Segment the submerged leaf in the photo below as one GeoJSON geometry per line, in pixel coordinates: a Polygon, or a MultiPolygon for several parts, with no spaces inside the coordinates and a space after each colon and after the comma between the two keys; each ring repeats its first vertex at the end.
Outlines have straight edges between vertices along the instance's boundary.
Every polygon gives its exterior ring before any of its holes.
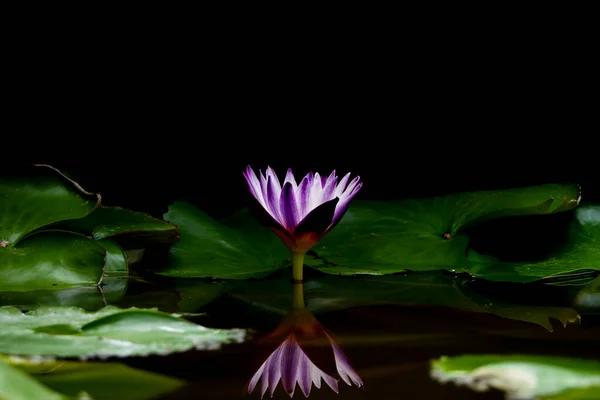
{"type": "Polygon", "coordinates": [[[24,314],[14,307],[0,307],[0,353],[19,355],[68,357],[79,357],[83,358],[117,356],[140,356],[154,354],[166,354],[194,349],[216,349],[225,343],[243,341],[245,334],[244,330],[226,330],[206,328],[185,320],[177,316],[147,309],[121,309],[110,306],[96,312],[90,313],[78,308],[56,307],[41,308],[24,314]]]}
{"type": "Polygon", "coordinates": [[[458,385],[463,385],[477,391],[485,391],[493,388],[506,392],[508,399],[573,399],[596,398],[600,397],[600,362],[593,360],[585,360],[547,356],[513,355],[464,355],[453,357],[443,357],[432,362],[431,369],[431,376],[441,382],[453,382],[458,385]]]}

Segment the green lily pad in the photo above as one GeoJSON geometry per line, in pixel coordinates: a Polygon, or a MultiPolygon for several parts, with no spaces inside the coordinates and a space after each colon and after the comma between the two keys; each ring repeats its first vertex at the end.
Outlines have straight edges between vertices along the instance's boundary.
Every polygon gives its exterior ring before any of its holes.
{"type": "Polygon", "coordinates": [[[50,373],[35,375],[41,383],[56,391],[70,395],[83,391],[90,394],[96,400],[109,400],[121,398],[131,400],[145,400],[156,399],[175,391],[184,386],[185,382],[174,378],[130,367],[120,363],[80,362],[64,362],[50,373]]]}
{"type": "Polygon", "coordinates": [[[159,374],[130,367],[121,363],[113,362],[84,362],[47,360],[35,358],[11,357],[4,358],[9,364],[28,373],[40,383],[57,392],[67,395],[74,396],[82,392],[89,393],[95,400],[110,399],[147,400],[155,399],[177,390],[185,385],[184,381],[159,374]]]}
{"type": "Polygon", "coordinates": [[[480,254],[471,249],[468,255],[468,272],[474,276],[496,281],[528,282],[558,276],[576,275],[586,271],[600,271],[600,205],[584,205],[574,210],[574,217],[569,228],[567,238],[562,246],[556,249],[550,257],[544,260],[533,262],[504,262],[496,258],[480,254]]]}
{"type": "Polygon", "coordinates": [[[469,238],[463,231],[466,227],[491,219],[509,216],[555,213],[571,209],[578,204],[579,188],[575,185],[543,185],[532,187],[506,190],[459,193],[441,197],[392,201],[355,201],[342,220],[314,249],[317,256],[306,261],[307,265],[314,266],[327,273],[348,275],[359,274],[374,274],[378,275],[406,270],[425,271],[445,269],[465,272],[466,263],[465,259],[469,238]]]}
{"type": "Polygon", "coordinates": [[[98,208],[90,214],[83,218],[69,222],[67,226],[72,229],[85,234],[92,235],[94,239],[98,240],[110,238],[119,242],[128,244],[128,246],[144,245],[149,242],[168,243],[175,241],[178,236],[178,227],[168,222],[151,216],[145,213],[133,211],[117,207],[109,207],[103,206],[98,208]]]}
{"type": "MultiPolygon", "coordinates": [[[[104,257],[97,256],[97,260],[104,263],[91,268],[93,278],[99,280],[92,286],[81,286],[64,288],[61,284],[60,289],[45,289],[31,290],[39,280],[31,273],[45,273],[43,269],[39,270],[33,265],[29,270],[30,276],[34,278],[34,284],[19,285],[8,288],[9,279],[0,284],[1,289],[5,284],[8,290],[0,290],[0,305],[12,305],[25,310],[29,310],[44,306],[75,306],[90,310],[98,310],[109,304],[114,304],[121,300],[128,286],[128,267],[124,252],[117,244],[108,240],[95,242],[104,248],[104,257]],[[102,272],[104,264],[104,273],[102,277],[97,276],[98,271],[102,272]]],[[[97,252],[97,247],[92,240],[77,235],[77,242],[82,241],[92,248],[97,252]]],[[[75,268],[83,267],[83,264],[76,264],[75,268]]],[[[28,238],[21,243],[28,243],[28,238]]],[[[71,233],[64,233],[70,237],[71,233]]],[[[15,270],[15,276],[19,276],[15,270]]]]}
{"type": "MultiPolygon", "coordinates": [[[[564,327],[569,323],[577,323],[581,320],[578,312],[572,308],[513,304],[470,290],[465,277],[436,272],[414,272],[406,275],[364,276],[354,278],[342,276],[338,277],[325,275],[306,279],[304,285],[304,295],[307,308],[315,314],[362,306],[391,305],[410,307],[423,306],[452,308],[475,313],[487,313],[510,319],[533,323],[553,332],[552,319],[557,319],[564,327]]],[[[292,291],[290,286],[291,274],[283,274],[279,279],[270,279],[248,282],[232,289],[226,294],[247,304],[284,315],[289,311],[289,307],[292,302],[292,291]]]]}
{"type": "Polygon", "coordinates": [[[0,179],[0,249],[13,247],[28,234],[40,228],[62,221],[76,219],[84,217],[93,211],[100,203],[100,196],[86,191],[77,183],[67,177],[58,170],[52,167],[44,165],[40,165],[34,168],[35,175],[27,174],[0,179]]]}
{"type": "Polygon", "coordinates": [[[242,341],[246,333],[242,330],[226,330],[205,328],[176,316],[149,309],[120,309],[111,305],[96,312],[87,312],[79,308],[62,307],[52,308],[42,308],[24,313],[13,306],[0,307],[0,353],[24,356],[78,357],[83,358],[116,356],[120,357],[156,354],[166,354],[196,349],[218,349],[222,344],[242,341]]]}
{"type": "Polygon", "coordinates": [[[441,382],[453,382],[458,385],[466,386],[477,391],[485,391],[492,388],[506,392],[507,398],[518,399],[593,399],[600,398],[600,362],[593,360],[585,360],[547,356],[513,355],[464,355],[455,357],[443,357],[432,362],[431,369],[431,376],[441,382]]]}
{"type": "Polygon", "coordinates": [[[53,290],[77,286],[97,286],[100,282],[105,264],[106,250],[99,244],[82,235],[64,231],[44,231],[32,235],[12,246],[0,250],[0,291],[53,290]]]}
{"type": "Polygon", "coordinates": [[[37,381],[26,373],[19,369],[10,366],[0,358],[0,398],[4,400],[72,400],[78,399],[81,400],[91,400],[91,398],[84,393],[79,394],[74,397],[67,396],[57,392],[45,386],[37,381]]]}
{"type": "Polygon", "coordinates": [[[274,257],[269,249],[253,241],[252,237],[239,232],[215,220],[189,203],[180,201],[171,205],[164,218],[179,226],[181,240],[170,247],[169,260],[165,267],[156,271],[160,275],[176,277],[216,278],[243,279],[257,277],[264,277],[282,264],[282,260],[274,257]]]}
{"type": "MultiPolygon", "coordinates": [[[[579,188],[575,185],[543,185],[527,188],[454,194],[442,197],[393,201],[355,201],[337,226],[324,237],[306,257],[305,264],[330,274],[343,275],[367,274],[380,275],[401,272],[407,270],[424,271],[448,269],[458,272],[466,270],[466,254],[469,238],[462,230],[476,223],[490,219],[516,215],[556,213],[574,208],[579,202],[579,188]]],[[[164,218],[180,226],[181,241],[173,244],[168,265],[157,273],[177,277],[240,279],[266,276],[277,268],[289,265],[289,253],[273,232],[259,226],[248,212],[241,212],[221,222],[214,220],[188,203],[178,202],[171,206],[164,218]]]]}

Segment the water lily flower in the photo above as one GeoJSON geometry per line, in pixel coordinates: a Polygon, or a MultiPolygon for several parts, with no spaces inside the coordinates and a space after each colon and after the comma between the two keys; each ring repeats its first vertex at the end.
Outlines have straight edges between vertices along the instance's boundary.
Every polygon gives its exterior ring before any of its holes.
{"type": "Polygon", "coordinates": [[[353,198],[362,186],[359,175],[350,181],[350,173],[345,174],[339,182],[335,170],[327,177],[309,172],[298,185],[291,169],[288,169],[282,185],[274,170],[268,166],[265,174],[259,170],[258,177],[249,165],[243,173],[251,193],[257,202],[261,222],[274,231],[286,246],[290,252],[292,259],[293,278],[297,281],[302,281],[302,269],[305,254],[328,232],[339,222],[347,210],[353,198]]]}
{"type": "Polygon", "coordinates": [[[312,361],[303,348],[307,344],[322,346],[325,345],[325,350],[329,352],[328,358],[334,362],[337,374],[347,385],[352,386],[363,387],[363,382],[351,365],[344,353],[335,341],[331,333],[326,330],[306,308],[293,308],[278,327],[266,340],[282,340],[280,344],[263,363],[250,380],[247,387],[247,392],[252,393],[260,382],[261,399],[268,390],[272,398],[280,380],[284,390],[292,398],[298,385],[305,397],[309,396],[313,385],[320,389],[322,380],[335,392],[339,393],[338,379],[325,372],[312,361]]]}

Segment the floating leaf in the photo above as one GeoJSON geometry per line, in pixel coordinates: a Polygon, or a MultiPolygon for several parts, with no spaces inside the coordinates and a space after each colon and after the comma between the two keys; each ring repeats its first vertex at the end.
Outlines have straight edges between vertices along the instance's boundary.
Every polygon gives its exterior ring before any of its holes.
{"type": "Polygon", "coordinates": [[[144,245],[150,242],[155,242],[170,243],[177,239],[178,234],[178,230],[176,226],[168,222],[151,216],[145,213],[132,211],[118,207],[110,207],[102,206],[84,218],[68,222],[68,227],[79,232],[91,235],[97,240],[110,238],[122,242],[127,243],[128,247],[138,245],[144,245]]]}
{"type": "MultiPolygon", "coordinates": [[[[422,271],[449,269],[464,271],[466,266],[466,254],[469,238],[463,231],[465,227],[489,219],[515,215],[555,213],[573,208],[578,204],[579,188],[575,185],[543,185],[527,188],[454,194],[442,197],[393,201],[355,201],[339,224],[318,243],[305,259],[305,265],[316,267],[326,273],[347,275],[362,274],[379,275],[400,272],[408,269],[422,271]]],[[[289,253],[273,232],[259,226],[247,212],[241,212],[221,223],[214,220],[188,203],[176,202],[164,217],[180,226],[181,241],[172,246],[170,259],[167,267],[159,271],[160,274],[179,277],[205,277],[238,279],[266,276],[276,268],[289,265],[289,253]]]]}
{"type": "Polygon", "coordinates": [[[146,400],[159,398],[184,386],[185,382],[174,378],[130,367],[121,363],[111,362],[84,362],[62,361],[47,361],[39,363],[27,363],[27,359],[21,359],[15,364],[29,372],[41,383],[53,390],[69,395],[75,395],[81,392],[89,393],[95,400],[108,399],[146,400]]]}
{"type": "MultiPolygon", "coordinates": [[[[44,306],[77,306],[89,310],[98,310],[109,304],[114,304],[122,298],[126,291],[129,279],[128,274],[128,267],[123,250],[115,243],[108,240],[95,242],[106,250],[102,261],[104,265],[104,274],[99,285],[74,287],[55,289],[30,290],[36,284],[20,285],[14,290],[8,290],[0,292],[0,305],[12,305],[22,309],[29,310],[44,306]]],[[[93,270],[96,275],[98,271],[102,272],[102,265],[97,265],[93,270]]],[[[92,240],[78,236],[79,240],[84,240],[89,244],[92,240]]],[[[29,272],[30,276],[35,277],[30,273],[35,273],[36,268],[32,268],[29,272]]],[[[27,243],[29,238],[21,242],[27,243]]],[[[8,280],[3,283],[7,285],[8,280]]],[[[0,288],[4,286],[1,282],[0,288]]]]}
{"type": "MultiPolygon", "coordinates": [[[[513,304],[470,290],[464,277],[436,272],[415,272],[405,275],[399,275],[350,277],[318,276],[305,279],[304,286],[304,294],[307,308],[315,314],[354,307],[384,305],[446,307],[477,313],[489,313],[505,318],[533,323],[552,331],[553,329],[550,319],[558,319],[564,327],[569,323],[579,323],[580,317],[576,310],[570,308],[513,304]]],[[[283,315],[288,312],[292,299],[290,284],[291,274],[283,274],[279,279],[270,279],[248,282],[231,289],[227,295],[257,307],[277,312],[283,315]]]]}
{"type": "Polygon", "coordinates": [[[194,349],[216,349],[225,343],[242,341],[246,332],[242,330],[223,330],[206,328],[172,315],[153,310],[132,308],[124,310],[111,306],[90,314],[79,308],[60,307],[56,308],[42,308],[25,313],[14,307],[0,307],[0,353],[35,356],[79,357],[140,356],[154,354],[166,354],[194,349]]]}
{"type": "Polygon", "coordinates": [[[77,183],[67,177],[55,168],[43,164],[34,169],[35,175],[15,176],[0,179],[0,244],[0,250],[14,246],[26,235],[38,229],[57,222],[75,219],[84,217],[94,210],[100,202],[100,196],[86,191],[77,183]]]}
{"type": "Polygon", "coordinates": [[[0,358],[0,398],[3,400],[58,400],[77,399],[82,400],[87,399],[91,400],[90,397],[84,394],[79,394],[75,397],[66,396],[50,389],[37,381],[26,373],[16,368],[10,366],[0,358]]]}
{"type": "Polygon", "coordinates": [[[490,256],[482,255],[471,249],[468,256],[468,272],[472,275],[490,280],[501,281],[528,282],[560,275],[562,277],[580,274],[586,271],[600,271],[600,206],[596,205],[579,206],[574,212],[574,217],[568,231],[568,235],[564,244],[555,250],[553,254],[545,260],[533,262],[505,262],[490,256]]]}
{"type": "Polygon", "coordinates": [[[105,263],[106,251],[102,246],[82,235],[63,231],[43,231],[32,235],[12,246],[0,250],[0,291],[54,290],[77,286],[96,286],[100,281],[105,263]]]}
{"type": "Polygon", "coordinates": [[[179,201],[170,206],[168,212],[164,217],[180,227],[181,240],[171,246],[168,265],[156,272],[161,275],[177,277],[218,278],[241,279],[266,276],[281,264],[282,260],[274,257],[272,253],[259,243],[254,243],[250,237],[234,230],[215,220],[189,203],[179,201]]]}
{"type": "Polygon", "coordinates": [[[306,261],[308,265],[319,267],[324,272],[334,274],[380,274],[398,272],[407,269],[418,271],[449,269],[463,272],[466,265],[465,256],[469,239],[463,231],[464,228],[489,219],[519,215],[555,213],[573,208],[578,204],[579,188],[574,185],[543,185],[532,187],[506,190],[459,193],[441,197],[392,201],[355,201],[342,220],[313,250],[319,256],[313,261],[306,261]]]}
{"type": "Polygon", "coordinates": [[[493,388],[506,392],[507,398],[514,399],[591,399],[600,398],[600,362],[593,360],[585,360],[547,356],[513,355],[464,355],[455,357],[443,357],[432,362],[431,371],[432,377],[441,382],[453,382],[458,385],[463,385],[477,391],[485,391],[493,388]]]}

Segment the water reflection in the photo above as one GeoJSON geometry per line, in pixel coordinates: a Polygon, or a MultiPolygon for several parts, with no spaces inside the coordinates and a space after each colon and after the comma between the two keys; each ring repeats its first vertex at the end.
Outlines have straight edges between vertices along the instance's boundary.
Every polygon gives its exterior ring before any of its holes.
{"type": "Polygon", "coordinates": [[[268,391],[272,398],[280,380],[283,390],[292,398],[298,385],[305,397],[309,396],[313,385],[319,389],[323,380],[334,392],[339,393],[338,379],[334,375],[338,377],[348,385],[363,386],[363,382],[351,365],[348,359],[335,340],[333,334],[323,327],[306,307],[304,302],[303,283],[293,283],[293,297],[291,309],[276,329],[262,340],[263,344],[278,343],[277,347],[266,359],[250,380],[247,387],[247,392],[251,393],[256,390],[260,380],[260,392],[262,399],[268,391]],[[316,364],[327,365],[333,363],[335,373],[327,373],[316,364]]]}

